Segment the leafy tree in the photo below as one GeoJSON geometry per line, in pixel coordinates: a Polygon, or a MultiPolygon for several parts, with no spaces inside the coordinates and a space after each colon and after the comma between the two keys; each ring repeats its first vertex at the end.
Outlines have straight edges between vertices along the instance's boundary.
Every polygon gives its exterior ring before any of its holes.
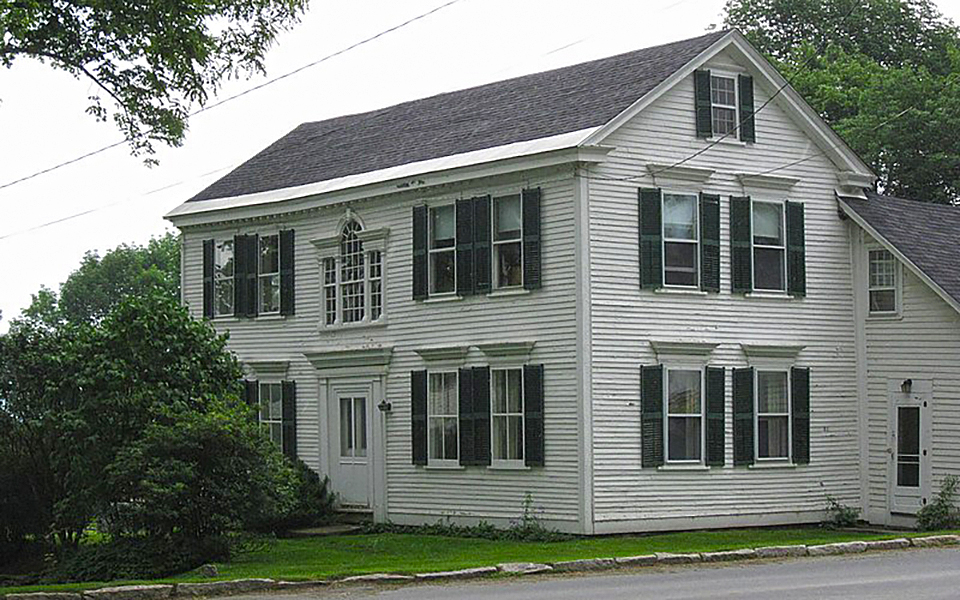
{"type": "Polygon", "coordinates": [[[180,284],[180,237],[172,231],[160,237],[151,239],[145,246],[122,244],[100,257],[95,251],[87,252],[76,270],[72,272],[61,286],[59,294],[43,286],[34,296],[31,305],[22,313],[25,318],[49,325],[63,321],[71,323],[95,322],[100,320],[124,299],[131,296],[143,296],[153,289],[173,299],[179,298],[180,284]]]}
{"type": "Polygon", "coordinates": [[[943,17],[929,0],[727,0],[725,25],[739,28],[762,51],[770,57],[803,96],[879,176],[878,188],[887,193],[940,203],[956,202],[960,197],[960,138],[954,134],[960,125],[960,29],[943,17]]]}
{"type": "Polygon", "coordinates": [[[224,79],[264,71],[263,58],[279,32],[295,24],[307,6],[307,0],[137,0],[8,0],[0,4],[0,65],[11,66],[17,58],[30,57],[77,76],[90,79],[100,90],[90,96],[87,112],[103,121],[111,116],[129,142],[134,153],[153,153],[152,143],[157,141],[176,146],[182,144],[191,105],[202,105],[219,87],[224,79]],[[104,97],[114,105],[111,111],[104,105],[104,97]]]}

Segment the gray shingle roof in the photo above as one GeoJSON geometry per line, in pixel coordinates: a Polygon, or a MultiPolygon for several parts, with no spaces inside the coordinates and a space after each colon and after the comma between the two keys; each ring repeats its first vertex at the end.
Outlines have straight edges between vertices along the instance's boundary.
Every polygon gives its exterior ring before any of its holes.
{"type": "Polygon", "coordinates": [[[576,131],[605,124],[727,33],[720,31],[694,38],[566,67],[403,103],[374,111],[303,124],[190,199],[199,200],[229,197],[313,183],[400,165],[576,131]]]}
{"type": "Polygon", "coordinates": [[[890,243],[957,302],[960,302],[960,207],[907,200],[869,192],[867,200],[843,198],[844,202],[890,243]]]}

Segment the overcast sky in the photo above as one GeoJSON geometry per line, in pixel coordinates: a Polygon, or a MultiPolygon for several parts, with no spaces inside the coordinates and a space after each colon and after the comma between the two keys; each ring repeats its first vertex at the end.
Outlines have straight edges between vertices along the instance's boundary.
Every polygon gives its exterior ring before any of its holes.
{"type": "MultiPolygon", "coordinates": [[[[417,98],[695,36],[720,23],[724,0],[463,0],[394,33],[193,118],[183,148],[159,148],[160,166],[147,168],[123,146],[0,191],[0,265],[3,275],[0,287],[0,332],[28,303],[41,284],[56,290],[88,249],[103,252],[122,243],[141,243],[171,227],[161,216],[300,123],[369,110],[417,98]],[[30,231],[36,226],[93,209],[90,214],[30,231]]],[[[30,60],[22,60],[0,74],[0,185],[117,141],[120,135],[111,123],[99,123],[84,113],[93,85],[30,60]]],[[[314,0],[299,26],[281,35],[267,57],[267,77],[229,82],[219,96],[226,97],[318,59],[440,5],[447,0],[352,0],[348,2],[314,0]]],[[[938,0],[942,13],[960,23],[960,0],[938,0]]]]}

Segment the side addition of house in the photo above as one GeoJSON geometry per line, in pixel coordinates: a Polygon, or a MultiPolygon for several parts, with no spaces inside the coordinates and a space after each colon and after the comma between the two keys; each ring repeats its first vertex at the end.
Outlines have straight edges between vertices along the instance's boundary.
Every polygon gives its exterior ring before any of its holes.
{"type": "Polygon", "coordinates": [[[947,474],[960,472],[960,384],[959,263],[920,245],[928,228],[953,219],[937,244],[957,246],[957,210],[901,201],[870,193],[875,177],[741,34],[727,31],[353,115],[302,125],[167,215],[183,233],[183,300],[196,317],[210,319],[245,366],[246,394],[266,433],[284,450],[330,478],[342,508],[399,523],[463,522],[505,525],[519,517],[526,498],[547,527],[585,534],[820,521],[828,496],[858,508],[874,523],[909,522],[947,474]]]}

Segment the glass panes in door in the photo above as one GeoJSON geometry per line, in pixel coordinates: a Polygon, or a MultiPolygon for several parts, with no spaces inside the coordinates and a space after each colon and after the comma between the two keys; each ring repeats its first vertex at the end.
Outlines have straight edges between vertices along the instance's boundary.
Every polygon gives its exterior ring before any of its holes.
{"type": "Polygon", "coordinates": [[[361,458],[367,456],[367,428],[366,424],[367,414],[365,397],[340,397],[340,454],[342,458],[361,458]]]}
{"type": "Polygon", "coordinates": [[[897,485],[901,487],[920,487],[920,457],[921,453],[920,446],[920,407],[897,407],[897,459],[896,468],[897,485]]]}

